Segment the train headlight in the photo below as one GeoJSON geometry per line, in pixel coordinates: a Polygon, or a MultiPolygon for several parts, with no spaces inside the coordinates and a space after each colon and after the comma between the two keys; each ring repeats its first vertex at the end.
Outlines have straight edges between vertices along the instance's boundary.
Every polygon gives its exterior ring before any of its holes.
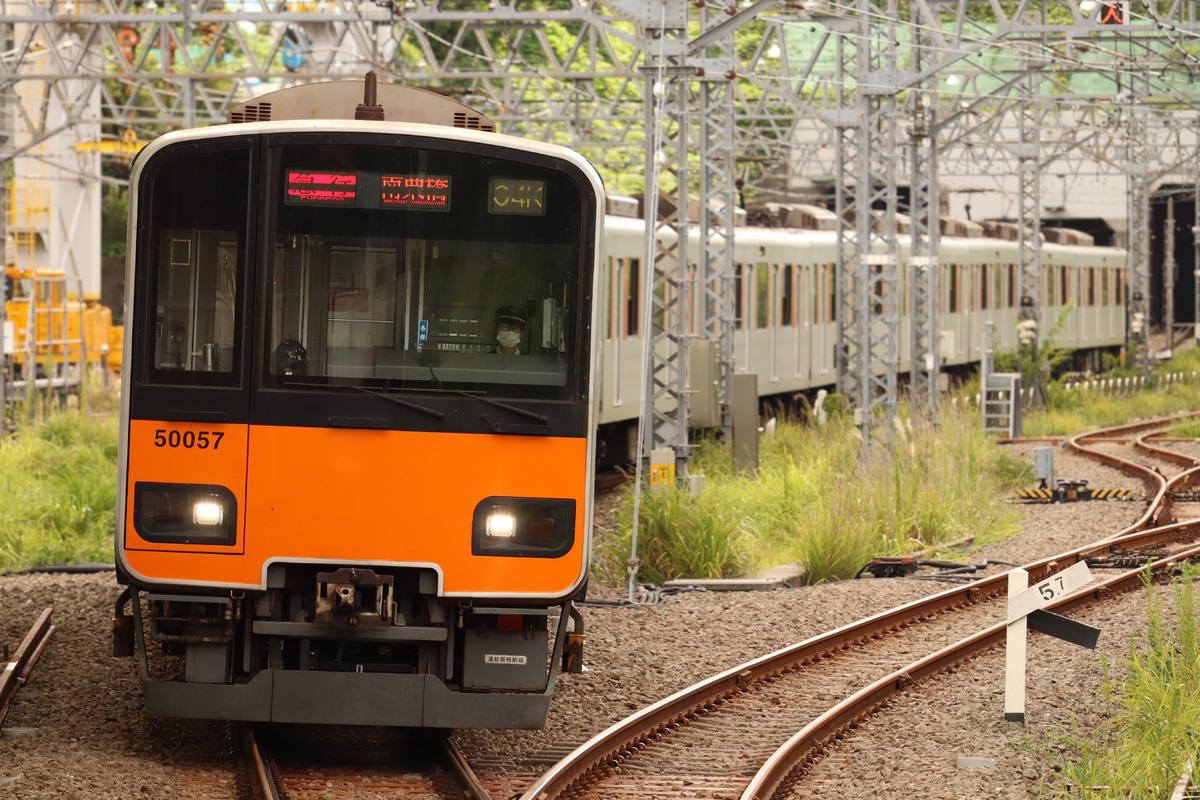
{"type": "Polygon", "coordinates": [[[149,542],[216,545],[233,545],[236,541],[237,502],[232,492],[225,487],[212,485],[151,483],[139,482],[134,485],[134,528],[140,537],[149,542]]]}
{"type": "Polygon", "coordinates": [[[574,544],[576,501],[567,499],[508,497],[489,497],[477,505],[473,518],[472,553],[478,555],[554,558],[568,553],[574,544]]]}
{"type": "Polygon", "coordinates": [[[213,526],[220,525],[223,520],[223,508],[221,503],[212,501],[202,501],[196,503],[193,507],[193,521],[196,525],[203,526],[213,526]]]}
{"type": "Polygon", "coordinates": [[[514,536],[516,531],[516,522],[515,518],[512,514],[501,511],[494,511],[487,515],[485,529],[487,537],[509,538],[514,536]]]}

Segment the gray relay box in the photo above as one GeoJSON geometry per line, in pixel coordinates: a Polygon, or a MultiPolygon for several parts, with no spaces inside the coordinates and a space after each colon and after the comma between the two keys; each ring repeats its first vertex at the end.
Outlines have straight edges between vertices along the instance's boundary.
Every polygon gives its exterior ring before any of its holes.
{"type": "Polygon", "coordinates": [[[546,687],[548,633],[544,627],[540,630],[500,631],[494,629],[473,628],[465,630],[463,661],[463,690],[519,690],[542,691],[546,687]]]}
{"type": "Polygon", "coordinates": [[[1055,488],[1053,448],[1047,447],[1043,447],[1034,449],[1035,461],[1034,459],[1035,479],[1041,480],[1041,488],[1055,488]]]}

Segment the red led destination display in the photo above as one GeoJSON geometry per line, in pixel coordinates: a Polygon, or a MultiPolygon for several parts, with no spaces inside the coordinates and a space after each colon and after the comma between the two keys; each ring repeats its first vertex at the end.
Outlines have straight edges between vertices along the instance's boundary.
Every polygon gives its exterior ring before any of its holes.
{"type": "Polygon", "coordinates": [[[344,206],[355,206],[357,197],[357,177],[355,173],[289,170],[287,176],[286,204],[291,205],[344,206]]]}
{"type": "Polygon", "coordinates": [[[383,208],[417,209],[446,211],[450,209],[450,176],[412,175],[385,175],[381,175],[380,204],[383,208]]]}

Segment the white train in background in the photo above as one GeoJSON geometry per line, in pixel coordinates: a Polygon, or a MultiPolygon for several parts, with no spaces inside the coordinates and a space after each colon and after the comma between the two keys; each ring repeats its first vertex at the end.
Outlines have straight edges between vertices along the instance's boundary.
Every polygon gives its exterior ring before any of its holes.
{"type": "MultiPolygon", "coordinates": [[[[735,371],[757,373],[760,397],[783,396],[835,385],[837,338],[835,280],[837,239],[832,212],[802,206],[782,208],[787,222],[800,219],[813,228],[738,226],[735,237],[734,334],[735,371]]],[[[981,224],[943,219],[939,250],[940,271],[938,316],[941,368],[952,373],[981,360],[985,322],[993,323],[996,350],[1015,350],[1020,298],[1019,242],[985,235],[981,224]]],[[[649,329],[642,317],[646,226],[641,218],[616,214],[610,197],[597,317],[601,352],[601,437],[607,446],[602,460],[613,464],[628,460],[632,452],[643,387],[642,335],[649,329]]],[[[1101,352],[1114,352],[1126,342],[1126,250],[1093,246],[1089,235],[1065,229],[1046,229],[1041,247],[1041,317],[1043,336],[1057,322],[1065,306],[1072,306],[1054,340],[1058,347],[1076,350],[1090,367],[1099,368],[1101,352]]],[[[901,373],[908,372],[910,361],[908,236],[901,235],[898,241],[903,309],[898,333],[901,373]]],[[[700,253],[698,235],[689,245],[689,254],[700,253]]],[[[693,332],[699,329],[699,318],[691,322],[693,332]]],[[[1001,233],[1012,226],[993,226],[1001,233]]]]}

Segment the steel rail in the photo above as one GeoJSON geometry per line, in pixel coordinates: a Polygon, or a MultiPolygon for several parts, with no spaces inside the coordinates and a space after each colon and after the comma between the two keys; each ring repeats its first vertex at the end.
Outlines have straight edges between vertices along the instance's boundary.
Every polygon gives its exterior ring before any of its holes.
{"type": "Polygon", "coordinates": [[[1150,435],[1165,428],[1173,421],[1200,416],[1200,412],[1188,412],[1169,417],[1124,424],[1082,433],[1067,439],[1066,446],[1080,455],[1097,460],[1142,480],[1147,493],[1152,498],[1146,512],[1131,525],[1108,538],[1116,539],[1134,531],[1150,529],[1173,522],[1170,510],[1170,495],[1167,478],[1148,467],[1118,456],[1088,447],[1088,441],[1136,438],[1134,434],[1150,435]]]}
{"type": "Polygon", "coordinates": [[[53,611],[53,607],[47,607],[39,616],[0,675],[0,723],[4,719],[13,696],[27,680],[34,666],[40,658],[56,628],[50,621],[53,611]]]}
{"type": "MultiPolygon", "coordinates": [[[[575,784],[596,777],[610,765],[617,765],[670,731],[713,710],[748,687],[794,671],[839,651],[957,608],[987,600],[1007,592],[1007,572],[966,585],[958,586],[851,624],[747,662],[709,678],[642,709],[597,734],[562,759],[525,790],[519,800],[553,800],[575,784]]],[[[1150,510],[1132,526],[1096,544],[1024,565],[1032,585],[1084,558],[1108,559],[1121,550],[1136,550],[1200,538],[1200,520],[1158,528],[1147,525],[1157,518],[1156,508],[1167,496],[1167,481],[1152,470],[1130,461],[1089,449],[1081,442],[1089,438],[1124,436],[1140,431],[1162,429],[1173,418],[1112,427],[1072,437],[1067,443],[1083,455],[1095,458],[1142,479],[1155,498],[1150,510]]],[[[1197,472],[1192,469],[1175,481],[1197,472]]],[[[984,630],[977,637],[993,635],[984,630]]],[[[919,669],[934,669],[932,663],[919,669]]]]}
{"type": "Polygon", "coordinates": [[[1193,467],[1200,466],[1200,459],[1163,447],[1151,444],[1149,440],[1154,437],[1150,432],[1132,440],[1131,445],[1137,449],[1161,460],[1185,467],[1193,467]]]}
{"type": "Polygon", "coordinates": [[[252,726],[248,725],[239,726],[244,758],[246,759],[251,792],[255,800],[280,800],[280,796],[270,767],[260,750],[257,737],[252,726]]]}
{"type": "Polygon", "coordinates": [[[490,800],[490,795],[477,777],[459,748],[447,735],[441,742],[442,750],[441,755],[444,767],[455,787],[454,797],[466,800],[490,800]]]}
{"type": "MultiPolygon", "coordinates": [[[[951,646],[929,655],[879,680],[843,701],[812,722],[776,751],[752,779],[741,796],[741,800],[763,800],[786,796],[793,786],[828,749],[831,742],[842,738],[871,715],[883,709],[894,695],[934,675],[947,671],[987,650],[1000,645],[1005,639],[1007,622],[1000,622],[951,646]]],[[[1140,568],[1129,570],[1091,585],[1046,606],[1049,611],[1065,612],[1141,588],[1144,574],[1160,576],[1166,571],[1173,571],[1176,563],[1200,555],[1199,544],[1160,561],[1154,561],[1140,568]]]]}
{"type": "MultiPolygon", "coordinates": [[[[420,771],[430,773],[439,794],[460,800],[491,800],[489,793],[475,774],[459,748],[446,734],[435,742],[428,738],[417,748],[427,757],[420,771]]],[[[255,800],[281,800],[291,790],[281,789],[291,777],[286,769],[280,769],[278,782],[272,769],[270,751],[260,748],[255,726],[241,725],[239,729],[243,755],[247,768],[249,788],[255,800]]]]}

